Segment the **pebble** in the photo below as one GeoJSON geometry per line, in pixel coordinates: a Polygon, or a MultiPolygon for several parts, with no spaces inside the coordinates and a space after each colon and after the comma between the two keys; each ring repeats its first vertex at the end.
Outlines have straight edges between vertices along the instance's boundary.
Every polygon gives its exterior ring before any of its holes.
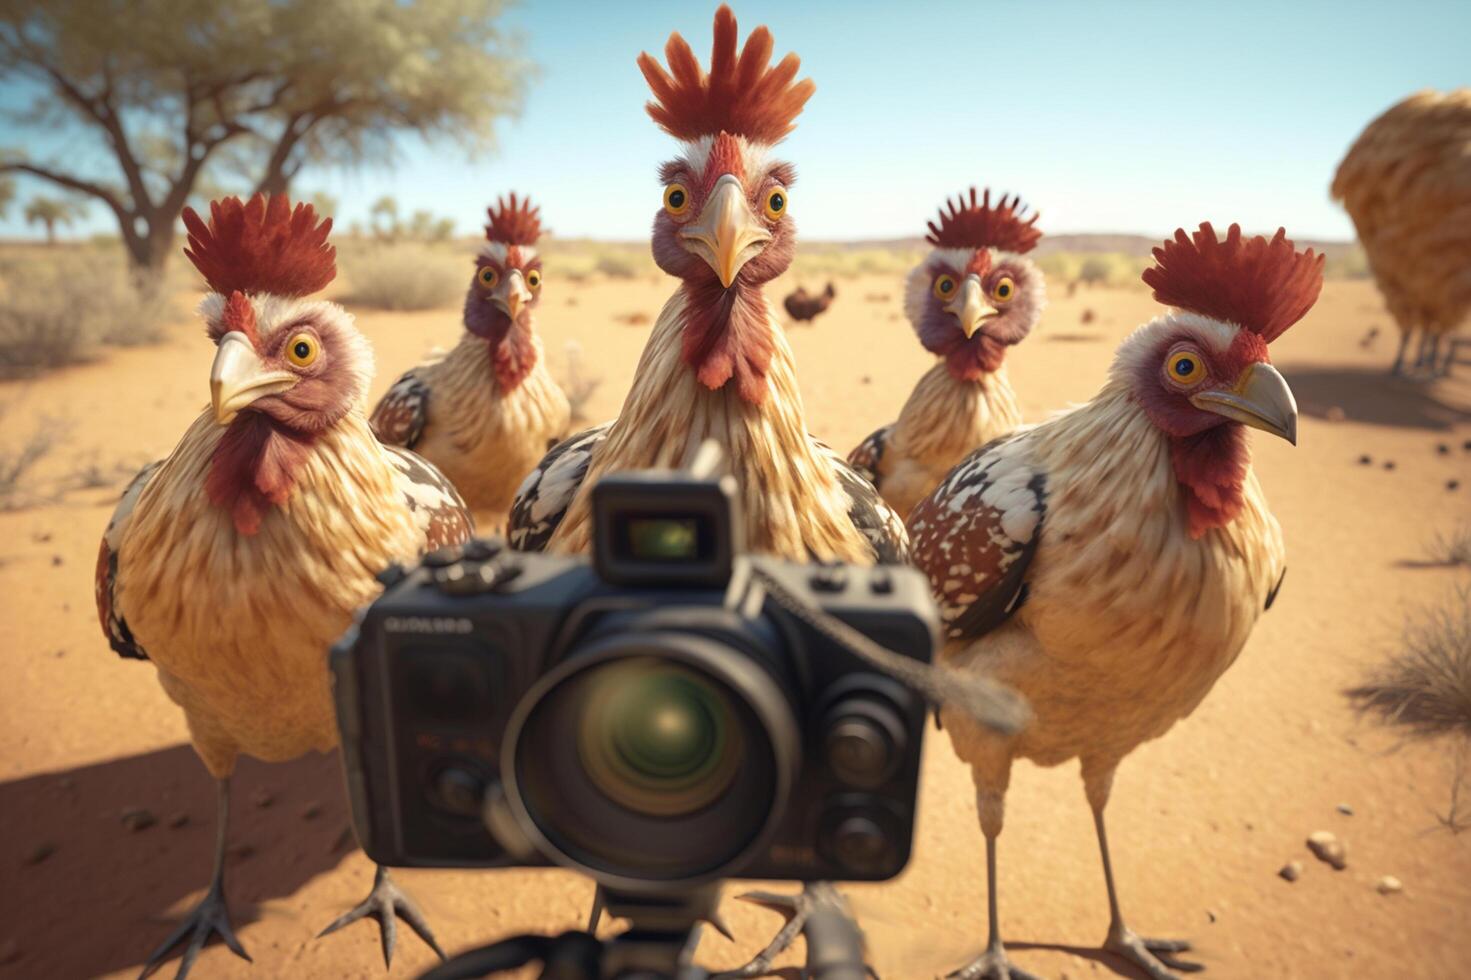
{"type": "Polygon", "coordinates": [[[1358,463],[1361,465],[1372,465],[1372,457],[1367,454],[1363,454],[1358,459],[1358,463]]]}
{"type": "Polygon", "coordinates": [[[1460,485],[1460,481],[1455,479],[1447,480],[1446,487],[1448,491],[1454,491],[1458,489],[1460,485]]]}
{"type": "Polygon", "coordinates": [[[872,379],[871,376],[865,375],[860,378],[860,384],[868,385],[872,383],[872,379]]]}
{"type": "Polygon", "coordinates": [[[64,559],[62,555],[58,554],[54,554],[51,559],[51,563],[53,567],[58,567],[64,564],[64,559]]]}
{"type": "Polygon", "coordinates": [[[27,865],[35,865],[44,861],[56,852],[57,848],[55,844],[49,841],[43,841],[34,846],[27,855],[24,862],[27,865]]]}
{"type": "Polygon", "coordinates": [[[254,846],[249,843],[240,843],[230,847],[228,851],[229,856],[233,861],[240,862],[246,861],[255,855],[256,851],[254,846]]]}
{"type": "Polygon", "coordinates": [[[1471,451],[1471,440],[1465,440],[1462,445],[1463,450],[1471,451]]]}
{"type": "Polygon", "coordinates": [[[179,829],[185,826],[190,822],[190,818],[188,814],[184,812],[178,812],[171,816],[168,822],[168,826],[173,829],[179,829]]]}
{"type": "Polygon", "coordinates": [[[302,809],[301,814],[302,819],[307,820],[315,820],[322,812],[322,805],[316,801],[311,801],[302,809]]]}
{"type": "Polygon", "coordinates": [[[120,818],[123,825],[131,832],[137,832],[153,826],[156,822],[155,816],[145,808],[137,807],[130,807],[123,810],[120,818]]]}
{"type": "Polygon", "coordinates": [[[1347,867],[1346,847],[1333,833],[1326,831],[1315,831],[1307,839],[1307,846],[1318,859],[1330,864],[1337,870],[1342,870],[1347,867]]]}
{"type": "Polygon", "coordinates": [[[1289,882],[1294,882],[1298,880],[1304,870],[1301,862],[1294,860],[1288,862],[1279,869],[1278,874],[1280,877],[1289,882]]]}
{"type": "Polygon", "coordinates": [[[1384,875],[1379,881],[1376,886],[1378,892],[1383,895],[1389,895],[1401,893],[1403,889],[1403,884],[1397,877],[1390,875],[1384,875]]]}
{"type": "Polygon", "coordinates": [[[1437,453],[1440,455],[1448,455],[1452,448],[1446,443],[1438,443],[1436,449],[1437,453]]]}
{"type": "Polygon", "coordinates": [[[1395,462],[1391,460],[1386,460],[1383,464],[1383,469],[1388,470],[1394,470],[1396,466],[1395,462]]]}
{"type": "Polygon", "coordinates": [[[1339,803],[1336,807],[1337,812],[1346,816],[1352,816],[1354,813],[1352,806],[1346,803],[1339,803]]]}
{"type": "Polygon", "coordinates": [[[274,794],[269,790],[261,787],[254,792],[252,799],[255,806],[262,809],[269,808],[275,801],[274,794]]]}

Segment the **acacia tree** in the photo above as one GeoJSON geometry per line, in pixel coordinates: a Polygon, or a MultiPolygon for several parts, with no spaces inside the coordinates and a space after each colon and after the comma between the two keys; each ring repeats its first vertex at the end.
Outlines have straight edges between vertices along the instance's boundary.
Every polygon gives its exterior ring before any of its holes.
{"type": "Polygon", "coordinates": [[[55,244],[55,231],[57,225],[68,226],[83,213],[83,207],[76,201],[54,198],[37,195],[29,200],[24,210],[24,218],[28,224],[41,223],[44,227],[48,244],[55,244]]]}
{"type": "Polygon", "coordinates": [[[310,160],[337,163],[392,162],[397,139],[410,132],[429,139],[452,137],[475,149],[491,145],[495,120],[518,109],[528,71],[498,24],[505,0],[233,0],[229,4],[178,0],[0,0],[0,79],[28,79],[37,95],[19,120],[92,136],[99,154],[69,153],[66,160],[33,159],[13,148],[0,163],[0,171],[28,175],[102,202],[115,216],[134,269],[156,275],[173,252],[178,215],[211,169],[232,169],[258,191],[281,192],[310,160]]]}

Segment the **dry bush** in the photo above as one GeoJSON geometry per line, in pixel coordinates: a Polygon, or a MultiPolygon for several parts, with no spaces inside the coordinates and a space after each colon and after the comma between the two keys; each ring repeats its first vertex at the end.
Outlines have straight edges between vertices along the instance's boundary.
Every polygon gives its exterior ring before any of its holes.
{"type": "Polygon", "coordinates": [[[576,340],[567,342],[565,350],[565,369],[560,384],[571,406],[571,422],[575,426],[591,421],[586,414],[587,405],[603,379],[588,374],[584,366],[583,348],[576,340]]]}
{"type": "MultiPolygon", "coordinates": [[[[0,446],[0,511],[18,510],[35,502],[36,495],[26,489],[27,477],[37,464],[55,450],[66,439],[66,426],[58,420],[48,417],[42,417],[27,437],[18,444],[0,446]]],[[[6,415],[7,407],[0,404],[0,420],[6,415]]]]}
{"type": "Polygon", "coordinates": [[[598,257],[593,266],[593,271],[609,278],[618,279],[630,279],[637,278],[641,270],[639,265],[629,256],[610,253],[598,257]]]}
{"type": "Polygon", "coordinates": [[[1447,566],[1464,565],[1471,566],[1471,524],[1458,526],[1454,531],[1448,533],[1438,532],[1427,548],[1427,554],[1433,563],[1447,566]]]}
{"type": "Polygon", "coordinates": [[[421,243],[406,242],[384,245],[365,244],[351,249],[342,259],[349,286],[348,305],[395,311],[412,311],[445,308],[457,305],[469,283],[472,265],[467,256],[447,247],[437,247],[421,243]]]}
{"type": "Polygon", "coordinates": [[[1452,738],[1456,762],[1449,813],[1439,818],[1452,831],[1471,827],[1458,814],[1467,747],[1471,740],[1471,587],[1460,586],[1439,605],[1424,608],[1407,620],[1399,649],[1370,673],[1364,684],[1344,692],[1360,715],[1368,715],[1412,738],[1422,740],[1452,738]]]}
{"type": "Polygon", "coordinates": [[[173,280],[167,279],[150,289],[139,289],[120,255],[108,249],[83,249],[9,254],[0,265],[0,378],[22,377],[96,358],[102,345],[131,346],[159,342],[174,311],[170,297],[173,280]]]}

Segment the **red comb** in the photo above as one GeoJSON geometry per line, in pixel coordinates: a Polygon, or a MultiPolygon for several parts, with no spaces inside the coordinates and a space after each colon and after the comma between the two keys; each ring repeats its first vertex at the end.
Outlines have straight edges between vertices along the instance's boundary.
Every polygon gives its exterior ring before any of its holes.
{"type": "Polygon", "coordinates": [[[690,140],[724,131],[760,143],[775,144],[789,133],[816,85],[809,79],[794,81],[801,62],[795,54],[787,54],[774,68],[769,66],[773,45],[770,31],[763,25],[752,31],[738,56],[737,51],[737,22],[729,7],[723,5],[716,11],[709,75],[705,74],[687,42],[677,32],[671,35],[664,50],[669,69],[667,73],[652,56],[642,53],[637,62],[656,98],[646,105],[648,113],[662,129],[679,139],[690,140]]]}
{"type": "Polygon", "coordinates": [[[989,188],[978,202],[976,188],[969,189],[968,205],[964,192],[940,211],[938,228],[934,222],[928,222],[929,233],[926,240],[937,247],[954,248],[990,248],[1023,253],[1035,248],[1043,233],[1034,227],[1039,215],[1035,213],[1027,220],[1022,220],[1027,208],[1017,196],[1002,196],[994,208],[990,205],[989,188]]]}
{"type": "Polygon", "coordinates": [[[488,209],[489,223],[486,227],[486,238],[490,241],[502,242],[508,245],[534,245],[542,233],[539,216],[539,207],[532,207],[528,198],[519,199],[513,191],[506,198],[498,198],[496,204],[488,209]]]}
{"type": "Polygon", "coordinates": [[[305,296],[324,288],[335,276],[335,248],[326,242],[332,223],[329,217],[319,224],[312,205],[298,204],[294,210],[286,196],[257,194],[244,204],[237,196],[211,202],[208,226],[192,208],[184,208],[183,220],[189,235],[185,253],[214,291],[227,295],[236,291],[252,294],[267,293],[284,296],[305,296]]]}
{"type": "Polygon", "coordinates": [[[1154,297],[1162,303],[1246,328],[1271,343],[1309,311],[1321,291],[1324,257],[1310,249],[1298,253],[1281,227],[1270,241],[1261,236],[1243,239],[1239,225],[1232,224],[1222,242],[1208,221],[1190,238],[1179,228],[1173,239],[1152,250],[1156,265],[1144,271],[1141,279],[1152,288],[1154,297]]]}

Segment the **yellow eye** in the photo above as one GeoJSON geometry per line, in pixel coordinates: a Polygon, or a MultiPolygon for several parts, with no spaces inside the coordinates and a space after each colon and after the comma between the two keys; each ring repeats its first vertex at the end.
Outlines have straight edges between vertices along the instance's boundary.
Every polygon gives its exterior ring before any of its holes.
{"type": "Polygon", "coordinates": [[[319,354],[319,345],[317,341],[311,334],[301,333],[292,337],[287,346],[287,357],[292,364],[299,367],[307,367],[314,363],[319,354]]]}
{"type": "Polygon", "coordinates": [[[784,213],[788,204],[788,197],[785,188],[777,186],[767,192],[764,208],[767,219],[774,221],[780,218],[784,213]]]}
{"type": "Polygon", "coordinates": [[[1199,356],[1194,352],[1186,350],[1176,352],[1170,355],[1167,360],[1167,372],[1171,380],[1178,384],[1192,386],[1203,380],[1205,373],[1199,356]]]}
{"type": "Polygon", "coordinates": [[[1006,302],[1013,298],[1015,291],[1015,284],[1011,277],[1007,276],[1000,279],[993,288],[993,298],[999,302],[1006,302]]]}
{"type": "Polygon", "coordinates": [[[684,214],[688,210],[690,202],[688,191],[685,186],[679,183],[673,183],[666,187],[664,193],[664,206],[669,213],[676,216],[684,214]]]}
{"type": "Polygon", "coordinates": [[[488,289],[492,289],[496,287],[499,281],[500,277],[498,270],[491,266],[482,266],[477,274],[477,280],[482,288],[488,289]]]}
{"type": "Polygon", "coordinates": [[[525,280],[530,289],[535,290],[539,288],[542,282],[542,275],[540,270],[532,269],[526,273],[525,280]]]}
{"type": "Polygon", "coordinates": [[[933,292],[936,297],[942,300],[947,300],[953,297],[958,287],[953,276],[946,274],[941,274],[933,282],[933,292]]]}

